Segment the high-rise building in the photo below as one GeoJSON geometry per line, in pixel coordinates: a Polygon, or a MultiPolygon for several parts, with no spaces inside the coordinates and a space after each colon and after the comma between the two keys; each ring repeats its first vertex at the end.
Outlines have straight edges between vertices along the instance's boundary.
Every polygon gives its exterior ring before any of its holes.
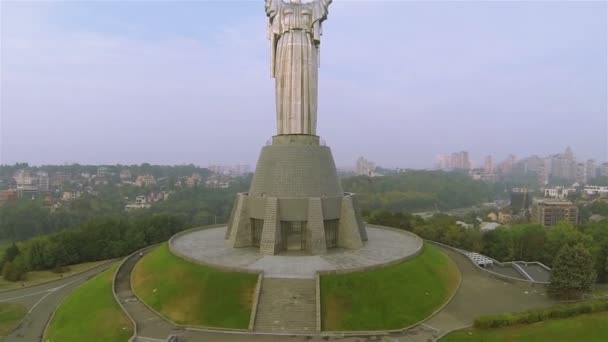
{"type": "Polygon", "coordinates": [[[586,163],[576,163],[576,168],[575,181],[580,184],[587,184],[587,172],[586,163]]]}
{"type": "Polygon", "coordinates": [[[39,190],[42,191],[48,191],[50,187],[50,179],[47,172],[41,171],[40,170],[37,174],[37,185],[39,190]]]}
{"type": "Polygon", "coordinates": [[[594,179],[597,178],[597,168],[596,161],[593,159],[589,159],[588,161],[587,159],[586,165],[587,181],[590,182],[594,179]]]}
{"type": "Polygon", "coordinates": [[[514,213],[528,209],[530,205],[531,201],[531,192],[526,188],[513,188],[510,193],[510,206],[514,213]]]}
{"type": "Polygon", "coordinates": [[[373,176],[375,168],[376,168],[375,164],[368,160],[362,157],[359,157],[356,162],[355,173],[358,175],[362,175],[373,176]]]}
{"type": "Polygon", "coordinates": [[[557,200],[540,199],[534,201],[532,208],[531,214],[532,221],[543,225],[544,226],[552,226],[564,221],[569,222],[576,225],[578,221],[578,207],[569,201],[557,200]]]}
{"type": "Polygon", "coordinates": [[[487,156],[486,155],[484,162],[484,172],[489,174],[494,173],[494,168],[493,159],[491,155],[487,156]]]}
{"type": "Polygon", "coordinates": [[[608,162],[606,162],[601,164],[598,171],[599,171],[599,175],[602,177],[608,177],[608,162]]]}

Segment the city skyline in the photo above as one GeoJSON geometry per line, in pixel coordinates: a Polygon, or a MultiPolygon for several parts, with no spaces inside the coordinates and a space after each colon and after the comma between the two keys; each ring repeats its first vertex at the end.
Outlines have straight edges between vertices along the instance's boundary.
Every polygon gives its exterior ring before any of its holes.
{"type": "MultiPolygon", "coordinates": [[[[330,10],[332,19],[324,29],[319,86],[319,135],[333,146],[338,166],[353,165],[361,155],[384,167],[431,168],[435,156],[446,151],[468,151],[475,161],[491,154],[498,162],[512,153],[519,157],[557,153],[570,145],[580,159],[608,160],[606,108],[606,3],[448,3],[386,2],[379,6],[373,3],[336,1],[330,10]],[[357,66],[376,56],[375,49],[390,57],[366,71],[357,66]],[[364,18],[372,25],[360,25],[358,18],[364,18]],[[372,41],[374,49],[362,49],[372,41]]],[[[192,3],[148,3],[2,3],[2,66],[0,163],[28,162],[33,165],[70,163],[91,164],[254,164],[260,144],[275,131],[274,93],[268,65],[269,43],[263,33],[266,18],[260,14],[264,2],[192,3]]]]}

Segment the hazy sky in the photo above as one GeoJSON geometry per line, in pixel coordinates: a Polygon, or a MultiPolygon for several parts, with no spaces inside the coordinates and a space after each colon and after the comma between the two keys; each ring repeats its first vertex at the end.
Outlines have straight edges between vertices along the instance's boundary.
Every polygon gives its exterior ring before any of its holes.
{"type": "MultiPolygon", "coordinates": [[[[518,156],[555,154],[570,144],[577,157],[608,160],[607,45],[607,2],[540,2],[336,1],[332,4],[322,39],[319,84],[318,134],[331,146],[338,166],[351,166],[360,154],[386,167],[431,167],[437,154],[467,149],[476,163],[489,153],[499,160],[511,152],[518,156]]],[[[143,163],[175,164],[192,163],[200,165],[248,163],[254,166],[261,148],[275,132],[274,81],[269,74],[269,47],[263,1],[107,2],[8,2],[1,2],[1,133],[0,162],[122,164],[143,163]]]]}

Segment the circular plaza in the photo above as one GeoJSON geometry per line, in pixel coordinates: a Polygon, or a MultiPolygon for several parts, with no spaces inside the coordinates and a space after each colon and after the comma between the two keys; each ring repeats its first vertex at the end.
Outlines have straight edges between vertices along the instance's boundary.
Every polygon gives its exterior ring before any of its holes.
{"type": "Polygon", "coordinates": [[[225,236],[227,227],[223,226],[211,228],[196,228],[176,235],[169,241],[169,247],[174,254],[192,262],[226,269],[248,271],[262,271],[265,278],[295,278],[306,279],[315,278],[316,273],[361,271],[399,262],[415,256],[422,250],[423,242],[418,236],[409,232],[380,226],[367,225],[368,239],[360,249],[335,248],[322,255],[310,255],[294,252],[288,252],[281,255],[265,255],[260,253],[258,248],[252,247],[233,248],[226,245],[225,236]]]}

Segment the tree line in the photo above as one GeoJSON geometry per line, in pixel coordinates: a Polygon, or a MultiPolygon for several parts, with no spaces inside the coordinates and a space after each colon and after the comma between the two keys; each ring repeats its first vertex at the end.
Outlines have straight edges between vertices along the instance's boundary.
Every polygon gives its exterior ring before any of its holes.
{"type": "Polygon", "coordinates": [[[146,217],[133,218],[121,217],[110,217],[92,220],[78,228],[44,236],[37,237],[18,244],[14,243],[6,250],[1,262],[2,274],[5,279],[11,281],[21,280],[28,271],[53,269],[61,273],[66,266],[80,263],[110,259],[121,257],[146,246],[164,241],[185,228],[184,223],[175,216],[164,214],[157,214],[146,217]]]}
{"type": "Polygon", "coordinates": [[[428,171],[424,170],[410,170],[389,176],[379,177],[358,176],[342,179],[343,188],[347,191],[357,193],[362,207],[371,210],[381,209],[396,212],[407,212],[445,210],[467,207],[494,200],[504,195],[504,185],[498,184],[489,184],[471,179],[466,173],[462,172],[428,171]]]}
{"type": "Polygon", "coordinates": [[[426,220],[416,216],[399,212],[378,210],[363,212],[368,223],[390,226],[410,231],[425,239],[439,242],[454,247],[483,254],[499,261],[539,261],[553,269],[554,283],[563,282],[567,284],[588,284],[578,291],[570,289],[557,291],[567,297],[574,297],[582,292],[587,291],[595,281],[603,283],[608,283],[608,220],[575,226],[565,221],[553,227],[544,227],[538,224],[516,224],[509,226],[501,226],[491,231],[482,231],[476,227],[465,228],[456,223],[459,218],[441,214],[437,214],[426,220]]]}

